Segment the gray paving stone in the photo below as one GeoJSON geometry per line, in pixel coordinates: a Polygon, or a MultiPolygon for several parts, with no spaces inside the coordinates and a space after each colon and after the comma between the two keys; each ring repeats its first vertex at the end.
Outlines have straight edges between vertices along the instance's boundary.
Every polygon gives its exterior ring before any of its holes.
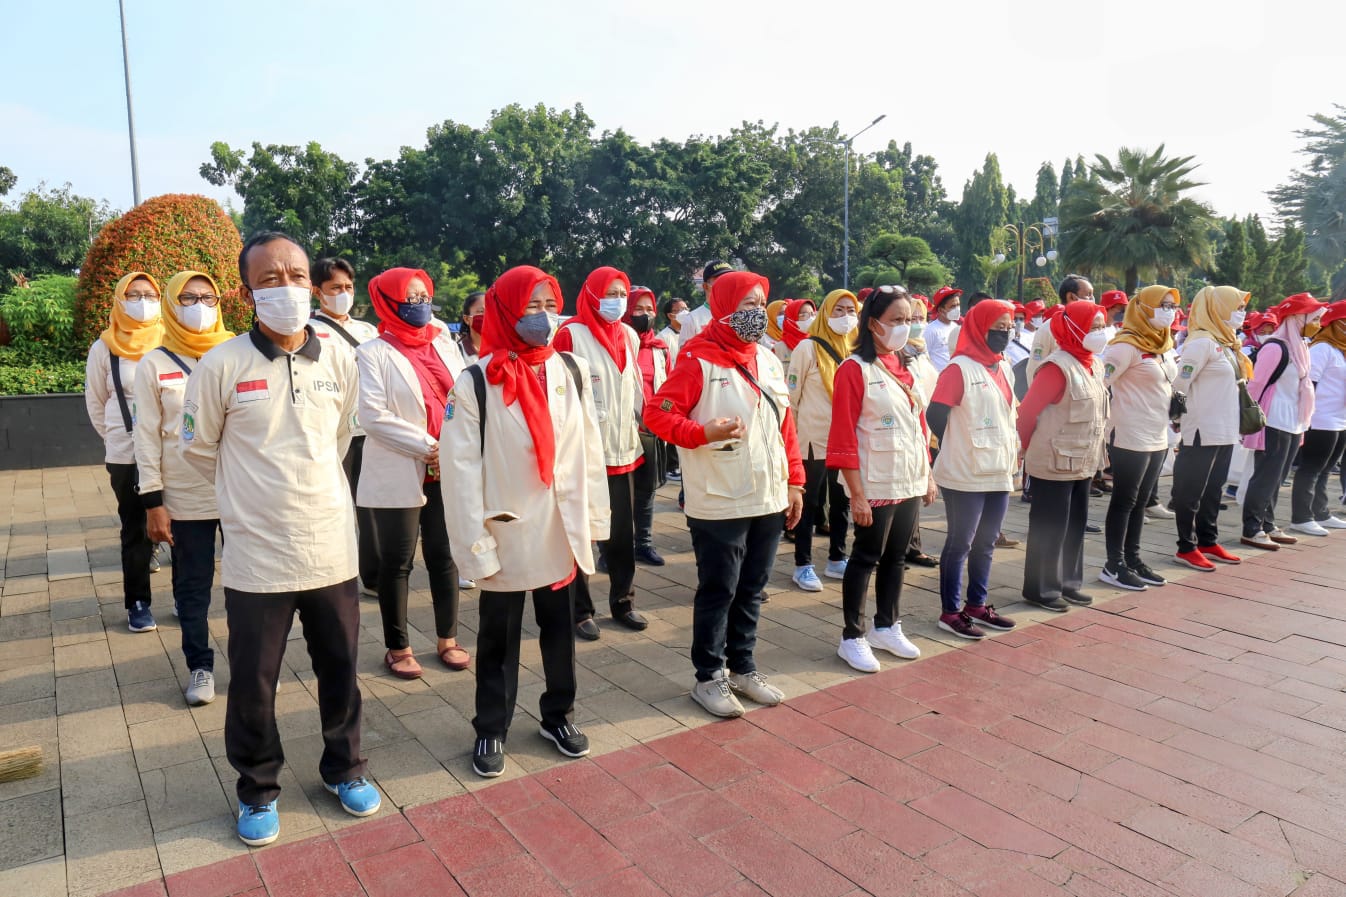
{"type": "Polygon", "coordinates": [[[0,869],[7,869],[50,858],[60,856],[63,850],[63,834],[61,818],[61,792],[53,789],[0,801],[0,869]]]}
{"type": "MultiPolygon", "coordinates": [[[[47,552],[46,560],[47,576],[50,581],[88,576],[90,572],[89,559],[81,541],[77,547],[68,547],[50,548],[47,552]]],[[[76,522],[74,532],[78,533],[78,526],[76,522]]],[[[49,527],[49,537],[53,530],[49,527]]]]}
{"type": "Polygon", "coordinates": [[[112,669],[112,661],[107,642],[105,640],[82,642],[55,648],[55,670],[58,677],[69,676],[94,671],[112,669]]]}
{"type": "Polygon", "coordinates": [[[30,662],[7,669],[0,669],[0,705],[24,703],[55,696],[55,678],[50,661],[35,663],[30,662]]]}
{"type": "Polygon", "coordinates": [[[144,801],[66,816],[68,886],[71,897],[89,897],[143,882],[159,875],[158,856],[148,815],[144,801]]]}
{"type": "Polygon", "coordinates": [[[109,667],[57,678],[57,705],[58,713],[65,714],[121,705],[121,699],[114,671],[109,667]]]}
{"type": "Polygon", "coordinates": [[[142,772],[205,758],[208,756],[201,738],[194,725],[190,724],[185,709],[182,714],[136,724],[128,728],[138,767],[142,772]]]}
{"type": "Polygon", "coordinates": [[[227,815],[231,805],[226,796],[213,764],[209,759],[204,758],[172,766],[147,771],[141,774],[141,782],[152,825],[156,833],[227,815]]]}
{"type": "Polygon", "coordinates": [[[165,877],[184,871],[215,863],[248,853],[249,848],[236,838],[233,812],[227,807],[210,819],[172,829],[155,831],[155,840],[160,866],[165,877]]]}
{"type": "Polygon", "coordinates": [[[69,815],[120,806],[144,799],[143,790],[133,754],[126,748],[75,760],[62,759],[60,766],[64,814],[69,815]]]}
{"type": "Polygon", "coordinates": [[[0,871],[0,894],[28,897],[67,897],[65,856],[54,858],[0,871]]]}
{"type": "Polygon", "coordinates": [[[50,601],[50,611],[53,622],[70,620],[87,617],[99,617],[99,604],[95,596],[86,596],[58,599],[50,601]]]}

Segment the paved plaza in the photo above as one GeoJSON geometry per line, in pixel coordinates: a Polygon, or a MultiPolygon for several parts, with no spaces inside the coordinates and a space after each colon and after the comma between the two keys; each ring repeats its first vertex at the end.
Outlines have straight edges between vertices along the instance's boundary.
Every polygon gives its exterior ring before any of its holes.
{"type": "MultiPolygon", "coordinates": [[[[841,622],[839,582],[811,595],[791,587],[792,546],[783,543],[760,628],[758,662],[790,700],[731,722],[714,722],[688,699],[693,557],[672,486],[660,495],[656,543],[670,563],[637,572],[638,604],[652,624],[637,634],[604,623],[600,642],[579,644],[580,694],[575,716],[595,748],[589,759],[563,762],[535,730],[541,663],[527,614],[520,698],[504,777],[487,784],[470,771],[473,672],[450,673],[435,662],[432,614],[423,570],[413,574],[412,638],[426,677],[405,683],[383,670],[377,602],[363,599],[364,749],[385,807],[368,821],[346,817],[316,775],[321,742],[313,676],[301,639],[288,654],[276,707],[288,759],[280,803],[282,840],[252,851],[233,836],[234,773],[222,754],[227,668],[222,600],[211,615],[220,700],[189,710],[167,569],[154,577],[157,633],[128,633],[122,608],[114,499],[101,466],[0,473],[0,750],[37,743],[48,761],[41,777],[0,785],[0,895],[418,895],[819,895],[1183,895],[1205,897],[1346,895],[1346,553],[1336,534],[1203,575],[1168,564],[1174,544],[1172,521],[1149,521],[1145,540],[1152,566],[1175,582],[1139,595],[1086,584],[1101,603],[1057,617],[1018,604],[1023,547],[997,551],[992,602],[1026,626],[972,645],[938,632],[935,571],[910,570],[902,623],[926,655],[916,663],[888,659],[879,675],[855,674],[835,656],[841,622]]],[[[464,593],[460,639],[474,650],[477,592],[464,593]]],[[[925,548],[936,554],[943,537],[942,506],[926,511],[925,548]]],[[[1023,539],[1028,507],[1014,499],[1005,532],[1023,539]]],[[[1101,535],[1085,544],[1091,577],[1103,560],[1101,535]]],[[[1227,543],[1236,543],[1237,506],[1221,519],[1227,543]]],[[[1094,499],[1092,518],[1101,523],[1107,498],[1094,499]]]]}

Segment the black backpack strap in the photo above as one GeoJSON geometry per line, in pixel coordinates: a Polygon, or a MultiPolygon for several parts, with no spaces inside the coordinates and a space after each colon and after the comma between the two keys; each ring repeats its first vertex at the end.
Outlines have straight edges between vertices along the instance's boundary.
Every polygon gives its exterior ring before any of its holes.
{"type": "Polygon", "coordinates": [[[1289,363],[1289,353],[1288,346],[1283,340],[1277,339],[1269,339],[1263,345],[1275,344],[1281,348],[1281,356],[1273,372],[1271,377],[1264,386],[1261,394],[1258,398],[1259,404],[1267,389],[1279,380],[1287,368],[1289,363]]]}
{"type": "Polygon", "coordinates": [[[557,352],[568,369],[577,389],[577,397],[582,400],[584,391],[584,382],[581,374],[572,354],[567,352],[557,352]]]}
{"type": "Polygon", "coordinates": [[[473,381],[473,387],[478,406],[479,422],[479,439],[481,452],[484,456],[484,447],[486,424],[486,383],[484,373],[479,365],[473,364],[466,369],[473,381]]]}
{"type": "Polygon", "coordinates": [[[133,433],[133,421],[122,383],[120,368],[120,357],[110,352],[110,371],[125,428],[128,433],[133,433]]]}
{"type": "Polygon", "coordinates": [[[159,350],[166,354],[173,362],[189,376],[191,375],[192,371],[178,355],[165,347],[159,346],[159,350]]]}
{"type": "Polygon", "coordinates": [[[324,315],[318,314],[315,318],[321,320],[349,343],[352,348],[359,348],[360,342],[356,339],[339,324],[333,320],[324,315]]]}
{"type": "Polygon", "coordinates": [[[808,339],[821,346],[832,359],[839,366],[843,360],[839,355],[834,348],[821,338],[817,336],[809,336],[808,339]]]}
{"type": "Polygon", "coordinates": [[[735,366],[738,370],[769,404],[777,420],[777,430],[782,426],[782,418],[781,413],[774,399],[761,386],[756,379],[746,367],[736,362],[735,366]]]}

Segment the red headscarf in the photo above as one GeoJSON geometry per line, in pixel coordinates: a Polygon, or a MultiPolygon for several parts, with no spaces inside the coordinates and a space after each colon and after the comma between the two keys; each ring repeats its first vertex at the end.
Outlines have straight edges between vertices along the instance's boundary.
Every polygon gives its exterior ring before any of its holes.
{"type": "Polygon", "coordinates": [[[489,383],[502,386],[503,403],[508,406],[518,401],[533,441],[539,477],[544,485],[551,486],[554,470],[555,440],[545,388],[531,367],[546,361],[554,352],[550,345],[535,347],[528,345],[516,334],[515,325],[524,314],[534,289],[543,282],[550,285],[560,305],[563,300],[559,285],[554,277],[533,266],[518,266],[503,273],[486,294],[481,349],[481,356],[491,355],[486,368],[486,378],[489,383]]]}
{"type": "MultiPolygon", "coordinates": [[[[628,325],[632,325],[634,310],[639,299],[648,297],[654,302],[656,298],[654,292],[647,287],[638,287],[629,292],[626,311],[621,321],[628,325]]],[[[655,348],[667,350],[667,344],[657,336],[652,319],[650,328],[643,332],[638,332],[641,348],[655,348]]],[[[655,307],[657,311],[657,301],[655,307]]]]}
{"type": "Polygon", "coordinates": [[[613,267],[605,266],[594,270],[587,278],[577,298],[577,314],[561,326],[568,327],[576,323],[586,325],[593,336],[605,349],[620,371],[624,371],[627,363],[626,344],[624,340],[621,321],[609,322],[599,313],[600,302],[613,280],[620,280],[626,288],[629,300],[630,284],[628,275],[613,267]]]}
{"type": "Polygon", "coordinates": [[[1045,312],[1045,303],[1040,300],[1034,300],[1022,305],[1026,319],[1030,320],[1034,317],[1043,316],[1045,312]]]}
{"type": "Polygon", "coordinates": [[[412,348],[425,346],[434,340],[439,331],[433,322],[418,328],[405,323],[397,314],[397,305],[406,299],[409,282],[417,277],[425,284],[428,294],[433,298],[435,286],[428,274],[422,270],[402,267],[396,267],[379,274],[369,281],[368,290],[374,309],[379,320],[378,330],[381,334],[390,333],[405,346],[412,348]]]}
{"type": "Polygon", "coordinates": [[[992,324],[1003,315],[1015,313],[1013,303],[1002,300],[982,300],[972,307],[963,319],[953,356],[963,355],[985,366],[989,366],[1002,359],[1002,354],[992,352],[986,341],[986,336],[992,324]]]}
{"type": "Polygon", "coordinates": [[[1083,347],[1082,340],[1092,327],[1096,317],[1104,313],[1102,309],[1097,303],[1076,300],[1062,307],[1064,311],[1056,315],[1051,322],[1051,332],[1059,348],[1067,352],[1087,367],[1091,366],[1094,355],[1083,347]]]}
{"type": "Polygon", "coordinates": [[[785,321],[783,329],[783,339],[788,349],[792,350],[802,341],[808,337],[808,330],[800,329],[798,323],[799,317],[805,307],[812,308],[816,316],[817,309],[812,300],[806,299],[787,300],[784,315],[785,321]]]}
{"type": "Polygon", "coordinates": [[[1066,306],[1062,302],[1045,309],[1044,318],[1045,322],[1049,322],[1052,321],[1060,315],[1066,306]]]}
{"type": "Polygon", "coordinates": [[[731,367],[739,363],[754,372],[758,344],[745,342],[722,319],[732,314],[743,299],[755,286],[760,285],[764,293],[769,295],[769,282],[766,277],[747,271],[732,271],[718,277],[713,284],[709,302],[712,320],[702,331],[684,346],[685,353],[721,367],[731,367]]]}

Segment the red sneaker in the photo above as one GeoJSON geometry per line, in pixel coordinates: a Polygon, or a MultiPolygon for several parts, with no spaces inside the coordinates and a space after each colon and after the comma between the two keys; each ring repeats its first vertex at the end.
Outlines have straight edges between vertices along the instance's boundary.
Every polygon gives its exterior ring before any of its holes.
{"type": "Polygon", "coordinates": [[[1177,562],[1202,572],[1211,572],[1216,569],[1214,564],[1199,550],[1193,550],[1188,552],[1180,552],[1175,555],[1177,562]]]}
{"type": "Polygon", "coordinates": [[[1233,565],[1241,564],[1241,558],[1228,552],[1219,544],[1208,546],[1199,546],[1197,551],[1208,558],[1218,562],[1233,565]]]}

